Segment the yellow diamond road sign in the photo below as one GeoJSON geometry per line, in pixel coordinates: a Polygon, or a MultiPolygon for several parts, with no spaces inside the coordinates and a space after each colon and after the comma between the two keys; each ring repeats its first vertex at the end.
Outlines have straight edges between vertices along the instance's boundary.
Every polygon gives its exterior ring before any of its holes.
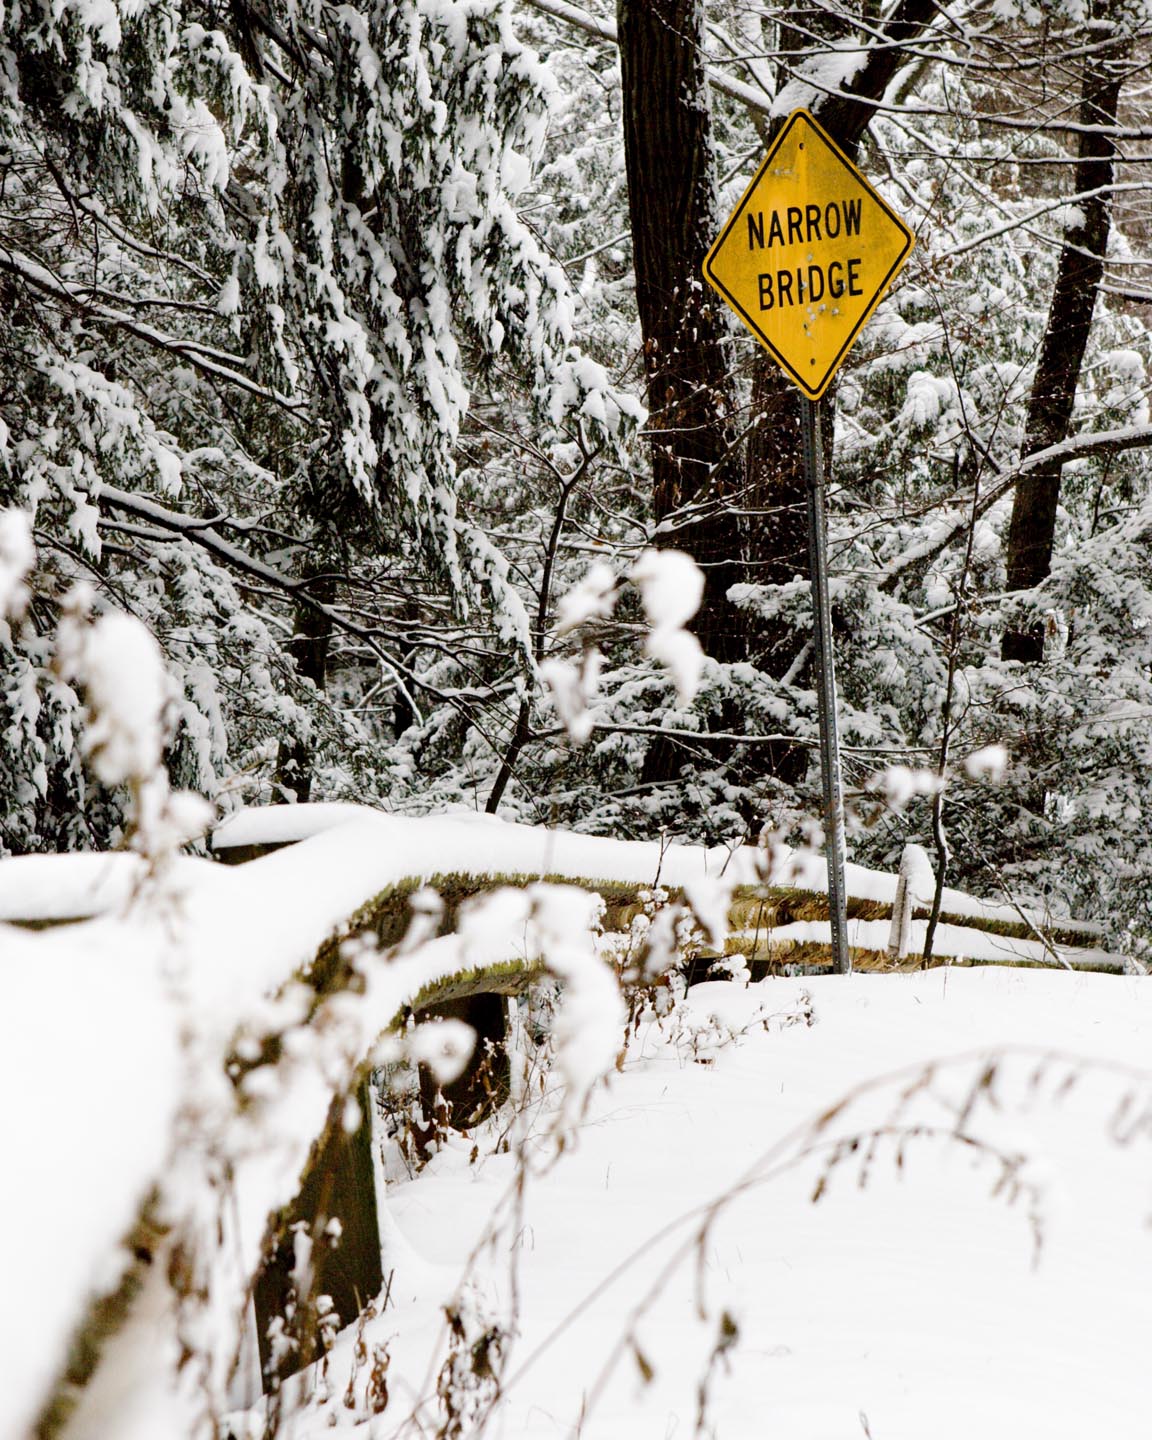
{"type": "Polygon", "coordinates": [[[792,113],[704,262],[704,275],[811,400],[823,395],[845,355],[904,262],[915,241],[912,233],[807,111],[792,113]]]}

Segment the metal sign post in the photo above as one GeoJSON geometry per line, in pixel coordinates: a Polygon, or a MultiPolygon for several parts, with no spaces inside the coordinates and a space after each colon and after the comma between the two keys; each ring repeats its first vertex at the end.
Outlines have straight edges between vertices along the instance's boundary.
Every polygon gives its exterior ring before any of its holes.
{"type": "Polygon", "coordinates": [[[840,974],[851,973],[846,917],[844,810],[836,712],[836,696],[827,557],[827,534],[821,417],[822,401],[810,401],[806,396],[801,399],[803,464],[806,488],[818,701],[825,840],[833,969],[840,974]]]}
{"type": "Polygon", "coordinates": [[[802,392],[803,463],[807,494],[831,938],[834,969],[843,975],[851,971],[845,911],[845,839],[830,612],[821,422],[822,400],[846,354],[903,265],[915,241],[911,231],[809,112],[797,109],[781,127],[756,174],[704,260],[704,276],[802,392]]]}

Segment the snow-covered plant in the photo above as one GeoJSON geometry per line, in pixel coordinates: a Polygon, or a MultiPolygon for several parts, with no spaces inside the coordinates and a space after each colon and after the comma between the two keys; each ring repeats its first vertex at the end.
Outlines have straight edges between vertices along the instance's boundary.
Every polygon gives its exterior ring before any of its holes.
{"type": "MultiPolygon", "coordinates": [[[[676,550],[645,550],[626,576],[638,590],[647,622],[644,644],[645,653],[665,666],[675,687],[678,708],[689,707],[699,685],[704,659],[698,639],[685,627],[699,608],[704,584],[702,572],[689,555],[676,550]]],[[[594,643],[587,638],[578,663],[555,655],[539,662],[540,673],[549,691],[551,702],[569,737],[578,745],[587,742],[595,727],[595,707],[604,657],[594,643]]],[[[557,602],[556,640],[611,618],[623,581],[608,566],[598,562],[557,602]]]]}
{"type": "Polygon", "coordinates": [[[25,580],[35,561],[35,552],[26,515],[17,509],[0,512],[0,616],[6,621],[12,619],[19,620],[25,611],[30,596],[25,580]]]}
{"type": "Polygon", "coordinates": [[[596,929],[602,902],[598,896],[576,888],[540,882],[520,890],[508,888],[480,897],[460,909],[459,933],[466,955],[472,946],[490,947],[495,934],[520,934],[519,948],[526,960],[538,959],[561,986],[560,999],[552,1020],[553,1064],[561,1085],[554,1123],[556,1142],[562,1147],[570,1138],[586,1108],[592,1088],[613,1069],[623,1042],[624,1011],[616,977],[596,949],[596,929]]]}
{"type": "Polygon", "coordinates": [[[167,865],[185,844],[201,835],[211,819],[211,807],[191,792],[172,790],[164,764],[164,750],[170,734],[172,687],[157,641],[140,621],[124,613],[108,612],[90,621],[91,593],[79,588],[65,597],[56,650],[56,666],[62,677],[78,686],[85,703],[80,750],[98,780],[110,790],[123,785],[129,793],[127,842],[155,868],[167,865]]]}
{"type": "Polygon", "coordinates": [[[475,1432],[499,1401],[507,1337],[498,1318],[477,1287],[472,1283],[462,1287],[446,1310],[449,1333],[449,1351],[437,1379],[437,1395],[442,1408],[442,1421],[436,1432],[438,1440],[459,1440],[475,1432]]]}

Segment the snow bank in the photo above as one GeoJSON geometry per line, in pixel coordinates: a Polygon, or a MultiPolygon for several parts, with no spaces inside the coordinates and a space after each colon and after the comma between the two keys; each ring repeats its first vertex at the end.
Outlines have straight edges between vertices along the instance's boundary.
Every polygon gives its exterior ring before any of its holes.
{"type": "Polygon", "coordinates": [[[702,1381],[726,1313],[739,1331],[708,1385],[706,1433],[734,1440],[773,1435],[785,1440],[963,1440],[1041,1434],[1048,1440],[1145,1440],[1152,1403],[1146,1348],[1152,1329],[1152,1241],[1147,1228],[1149,1137],[1138,1121],[1148,1097],[1147,1038],[1152,1022],[1152,987],[1137,979],[987,969],[696,986],[664,1024],[641,1027],[621,1073],[597,1093],[576,1147],[531,1183],[491,1247],[481,1246],[515,1179],[515,1159],[479,1135],[480,1162],[469,1164],[470,1146],[446,1147],[415,1181],[390,1187],[386,1255],[395,1306],[366,1329],[366,1343],[389,1342],[391,1403],[384,1418],[367,1416],[362,1373],[349,1409],[339,1399],[352,1364],[350,1331],[330,1356],[333,1399],[313,1399],[293,1421],[296,1440],[392,1432],[418,1405],[424,1433],[435,1433],[434,1378],[443,1353],[441,1311],[478,1246],[489,1259],[473,1271],[510,1336],[501,1405],[484,1433],[548,1440],[662,1440],[696,1433],[702,1381]],[[843,1145],[817,1205],[811,1199],[838,1141],[843,1145]],[[1127,1091],[1133,1099],[1126,1142],[1117,1123],[1127,1091]],[[692,1242],[711,1205],[714,1220],[699,1246],[692,1242]],[[785,1023],[813,1008],[817,1024],[785,1023]],[[1018,1183],[1003,1185],[1003,1155],[1018,1183]]]}
{"type": "Polygon", "coordinates": [[[180,1064],[176,1017],[147,935],[132,936],[121,927],[92,925],[32,936],[0,926],[4,1002],[0,1009],[0,1148],[7,1180],[0,1190],[0,1267],[7,1301],[0,1309],[0,1343],[5,1379],[1,1404],[5,1435],[24,1435],[63,1361],[68,1340],[90,1297],[114,1289],[129,1258],[119,1247],[169,1154],[179,1099],[180,1064]]]}
{"type": "MultiPolygon", "coordinates": [[[[147,867],[143,857],[126,852],[20,856],[0,861],[0,921],[55,922],[90,918],[111,912],[123,912],[144,881],[147,867]]],[[[195,886],[200,876],[216,875],[218,868],[209,861],[185,857],[175,862],[173,882],[177,893],[195,886]]]]}
{"type": "MultiPolygon", "coordinates": [[[[0,1188],[0,1272],[15,1303],[0,1307],[0,1353],[7,1358],[3,1417],[19,1435],[32,1423],[64,1363],[72,1337],[93,1299],[115,1289],[130,1259],[120,1247],[151,1194],[166,1233],[152,1271],[165,1275],[167,1247],[178,1244],[198,1283],[179,1316],[181,1337],[198,1336],[203,1345],[182,1383],[192,1406],[197,1392],[225,1394],[230,1374],[229,1336],[237,1334],[269,1215],[292,1199],[315,1138],[323,1132],[333,1096],[341,1094],[400,1010],[426,987],[469,968],[540,956],[571,981],[571,1006],[561,1004],[558,1041],[576,1118],[591,1085],[616,1053],[622,1017],[614,980],[594,950],[588,924],[592,897],[556,887],[527,886],[502,925],[477,911],[461,918],[460,932],[379,957],[370,944],[349,955],[360,985],[327,997],[293,981],[329,938],[394,876],[412,874],[408,834],[361,816],[239,868],[185,859],[156,877],[133,855],[36,857],[0,862],[0,909],[25,922],[96,917],[34,933],[0,924],[0,1084],[5,1096],[0,1146],[7,1173],[23,1180],[0,1188]],[[282,1038],[268,1060],[260,1059],[264,1037],[282,1038]]],[[[156,1318],[155,1355],[176,1344],[171,1294],[156,1318]]],[[[485,848],[483,827],[461,823],[450,828],[461,854],[485,848]]],[[[96,1395],[93,1424],[98,1434],[110,1400],[96,1395]]],[[[427,851],[430,873],[451,857],[427,851]]],[[[151,1371],[167,1374],[161,1357],[151,1371]]]]}
{"type": "MultiPolygon", "coordinates": [[[[0,1307],[0,1350],[12,1364],[4,1404],[17,1434],[31,1422],[65,1356],[72,1332],[91,1298],[117,1285],[125,1260],[118,1247],[153,1189],[166,1224],[206,1258],[205,1313],[189,1325],[202,1336],[229,1334],[256,1264],[267,1214],[292,1198],[312,1141],[324,1129],[329,1105],[402,1006],[429,984],[475,966],[539,956],[570,983],[555,1031],[571,1103],[560,1108],[562,1124],[577,1124],[596,1077],[613,1059],[622,1014],[607,972],[576,932],[587,934],[588,898],[538,883],[505,893],[504,903],[462,911],[460,934],[418,942],[380,964],[369,945],[350,957],[362,979],[359,993],[317,997],[292,979],[363,904],[391,885],[441,874],[526,876],[696,888],[720,877],[753,884],[766,861],[763,852],[621,842],[473,817],[407,819],[345,807],[274,807],[240,813],[216,833],[216,847],[278,843],[284,847],[242,866],[180,859],[157,880],[136,855],[32,857],[0,863],[0,914],[25,921],[94,918],[36,933],[0,926],[0,1077],[6,1098],[1,1143],[8,1173],[35,1178],[34,1204],[27,1185],[0,1188],[0,1272],[21,1304],[0,1307]],[[278,1059],[258,1064],[247,1078],[229,1079],[228,1056],[259,1053],[261,1036],[285,1036],[278,1059]],[[231,1177],[229,1189],[215,1187],[222,1166],[231,1177]]],[[[1045,959],[1041,943],[941,926],[938,951],[974,959],[1045,959]]],[[[772,881],[820,890],[825,867],[813,856],[777,856],[772,881]]],[[[849,867],[849,893],[890,900],[896,879],[849,867]]],[[[887,921],[855,921],[851,941],[867,949],[886,948],[887,921]]],[[[817,923],[777,927],[779,940],[828,943],[828,925],[817,923]]],[[[954,895],[945,908],[1015,918],[1016,912],[954,895]]],[[[219,1394],[226,1383],[226,1359],[214,1354],[206,1382],[219,1394]]]]}

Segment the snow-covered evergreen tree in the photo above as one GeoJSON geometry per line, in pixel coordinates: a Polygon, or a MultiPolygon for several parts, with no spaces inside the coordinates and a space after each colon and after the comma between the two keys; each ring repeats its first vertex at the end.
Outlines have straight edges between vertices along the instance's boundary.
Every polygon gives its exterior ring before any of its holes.
{"type": "MultiPolygon", "coordinates": [[[[51,670],[52,616],[73,580],[91,577],[107,604],[135,610],[155,628],[182,683],[171,758],[182,782],[264,796],[287,752],[304,747],[328,794],[347,786],[380,794],[389,724],[373,723],[369,696],[417,709],[439,690],[408,665],[413,654],[461,652],[460,622],[476,607],[495,618],[505,684],[530,646],[526,613],[498,551],[459,507],[457,447],[471,389],[507,374],[543,448],[568,445],[578,423],[596,443],[614,445],[638,412],[575,347],[568,282],[514,207],[539,151],[552,81],[495,3],[244,7],[121,4],[10,7],[4,22],[3,162],[4,501],[34,515],[40,559],[28,621],[3,650],[6,850],[107,842],[117,830],[116,803],[89,796],[73,742],[78,699],[51,670]],[[327,654],[320,670],[298,663],[307,631],[327,654]]],[[[476,703],[499,692],[489,675],[476,703]]]]}

